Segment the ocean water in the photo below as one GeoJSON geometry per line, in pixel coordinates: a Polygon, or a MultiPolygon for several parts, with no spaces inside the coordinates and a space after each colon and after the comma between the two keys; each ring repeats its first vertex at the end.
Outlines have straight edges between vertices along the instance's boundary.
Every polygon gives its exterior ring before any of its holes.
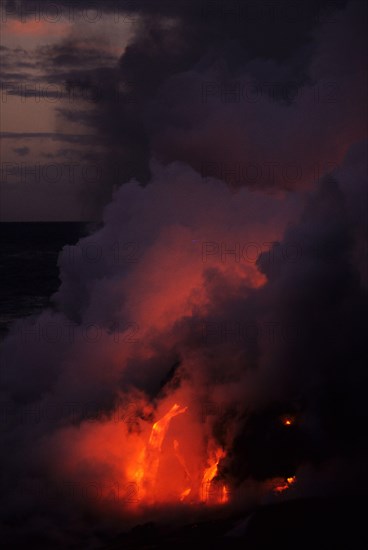
{"type": "Polygon", "coordinates": [[[60,282],[57,264],[58,256],[63,247],[68,244],[74,244],[83,236],[90,232],[92,225],[88,223],[70,222],[72,223],[56,222],[39,223],[0,223],[0,271],[1,275],[0,292],[0,339],[6,334],[12,321],[17,318],[27,316],[38,312],[51,305],[50,296],[58,289],[60,282]]]}

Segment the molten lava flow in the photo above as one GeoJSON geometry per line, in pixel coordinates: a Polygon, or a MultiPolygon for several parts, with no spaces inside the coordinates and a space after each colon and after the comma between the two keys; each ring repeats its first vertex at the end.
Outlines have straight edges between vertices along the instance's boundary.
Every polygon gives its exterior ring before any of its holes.
{"type": "Polygon", "coordinates": [[[153,425],[149,441],[149,447],[158,451],[160,451],[168,429],[171,419],[176,416],[183,413],[187,410],[187,407],[181,407],[177,404],[174,404],[170,410],[165,416],[155,423],[153,425]]]}
{"type": "Polygon", "coordinates": [[[138,460],[138,465],[135,470],[134,478],[139,487],[139,491],[141,496],[145,497],[149,496],[154,499],[154,495],[159,465],[162,446],[171,421],[174,417],[185,412],[188,407],[182,407],[175,403],[170,410],[159,420],[153,424],[150,436],[148,443],[141,453],[138,460]]]}
{"type": "MultiPolygon", "coordinates": [[[[188,469],[184,458],[179,449],[179,442],[176,440],[174,440],[173,444],[175,455],[178,461],[182,467],[185,473],[187,482],[191,483],[191,476],[188,469]]],[[[192,489],[191,485],[181,492],[180,499],[182,502],[190,494],[192,490],[192,489]]]]}
{"type": "Polygon", "coordinates": [[[207,483],[211,482],[216,475],[217,473],[218,468],[218,464],[221,458],[222,458],[226,455],[222,449],[218,449],[215,454],[214,458],[209,462],[211,462],[209,467],[205,469],[205,471],[203,477],[203,483],[207,483]]]}
{"type": "Polygon", "coordinates": [[[187,467],[185,460],[183,456],[180,452],[179,447],[179,442],[176,440],[174,440],[173,444],[176,457],[183,468],[184,471],[188,480],[192,479],[191,478],[190,474],[187,467]]]}
{"type": "Polygon", "coordinates": [[[274,487],[274,489],[273,489],[276,494],[280,494],[289,489],[291,485],[293,485],[296,481],[296,476],[291,476],[293,477],[289,477],[282,481],[277,481],[277,483],[274,487]]]}
{"type": "Polygon", "coordinates": [[[221,503],[225,503],[229,501],[229,494],[228,489],[224,484],[222,488],[221,503]]]}
{"type": "Polygon", "coordinates": [[[191,493],[191,488],[188,488],[183,491],[182,492],[180,498],[181,502],[182,501],[191,493]]]}
{"type": "Polygon", "coordinates": [[[139,486],[144,476],[144,468],[142,464],[142,463],[144,460],[144,456],[145,454],[143,450],[138,461],[138,465],[134,472],[134,480],[139,486]]]}
{"type": "Polygon", "coordinates": [[[148,440],[135,455],[135,461],[131,463],[130,473],[138,487],[139,500],[147,504],[154,504],[160,502],[170,502],[205,503],[211,505],[222,504],[228,502],[229,498],[228,490],[225,484],[215,479],[218,473],[218,465],[221,459],[225,457],[225,450],[218,448],[210,453],[207,467],[202,471],[198,469],[201,459],[195,467],[196,461],[189,461],[191,467],[187,465],[188,456],[182,453],[179,440],[174,438],[172,446],[163,446],[172,419],[176,416],[186,412],[188,408],[175,404],[164,416],[153,424],[148,440]],[[175,470],[180,464],[180,470],[175,470]],[[180,471],[183,475],[181,479],[180,471]]]}
{"type": "Polygon", "coordinates": [[[224,503],[228,501],[228,490],[224,484],[216,484],[214,487],[213,481],[217,474],[219,461],[226,455],[225,451],[220,448],[216,450],[216,451],[210,461],[210,465],[205,469],[204,474],[202,480],[202,491],[201,498],[202,502],[207,502],[209,499],[211,503],[224,503]]]}

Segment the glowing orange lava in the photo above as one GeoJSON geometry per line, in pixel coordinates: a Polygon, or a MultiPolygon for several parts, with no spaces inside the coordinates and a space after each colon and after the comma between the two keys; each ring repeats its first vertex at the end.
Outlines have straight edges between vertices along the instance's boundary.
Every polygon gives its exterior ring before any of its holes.
{"type": "Polygon", "coordinates": [[[205,503],[209,505],[228,503],[229,495],[227,487],[222,483],[215,480],[218,473],[218,463],[226,454],[222,448],[216,448],[210,453],[210,457],[207,461],[208,466],[202,472],[193,467],[193,461],[189,461],[191,466],[186,465],[190,457],[187,449],[186,454],[181,451],[180,440],[174,438],[172,446],[163,445],[173,418],[186,412],[188,408],[175,403],[164,416],[153,424],[147,442],[136,455],[135,462],[130,464],[129,470],[135,482],[138,486],[139,500],[145,504],[153,504],[159,502],[170,502],[205,503]],[[164,468],[168,459],[175,462],[180,481],[169,475],[164,468]]]}
{"type": "Polygon", "coordinates": [[[295,420],[294,417],[290,416],[283,416],[282,419],[281,419],[284,426],[289,426],[293,425],[295,420]]]}
{"type": "Polygon", "coordinates": [[[172,418],[185,412],[188,407],[182,407],[175,403],[168,412],[159,420],[153,424],[148,443],[139,455],[138,462],[134,472],[134,481],[138,484],[140,495],[144,498],[150,500],[154,499],[155,495],[155,488],[157,480],[157,476],[161,455],[162,446],[172,418]]]}
{"type": "Polygon", "coordinates": [[[226,456],[226,454],[222,448],[218,448],[212,457],[209,461],[210,465],[205,469],[202,480],[202,484],[201,499],[204,503],[208,501],[212,503],[224,503],[228,501],[228,490],[224,484],[216,484],[212,482],[216,476],[218,472],[218,465],[220,460],[226,456]]]}
{"type": "Polygon", "coordinates": [[[187,407],[181,407],[177,404],[174,404],[170,410],[165,416],[155,423],[153,425],[149,441],[149,446],[154,449],[160,451],[170,423],[171,419],[180,414],[184,413],[187,409],[187,407]]]}
{"type": "Polygon", "coordinates": [[[182,492],[180,496],[180,500],[183,501],[191,492],[191,488],[188,488],[183,491],[182,492]]]}
{"type": "Polygon", "coordinates": [[[281,480],[277,480],[273,490],[276,494],[280,494],[289,489],[291,485],[293,485],[296,481],[296,476],[291,476],[293,477],[289,477],[284,480],[280,481],[281,480]]]}

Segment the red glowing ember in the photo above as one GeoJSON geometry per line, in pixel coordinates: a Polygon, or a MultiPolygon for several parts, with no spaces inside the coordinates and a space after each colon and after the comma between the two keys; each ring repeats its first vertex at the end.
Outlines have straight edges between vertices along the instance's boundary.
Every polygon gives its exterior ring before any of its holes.
{"type": "Polygon", "coordinates": [[[282,418],[282,422],[284,426],[290,426],[294,424],[295,420],[296,419],[292,416],[283,416],[282,418]]]}
{"type": "Polygon", "coordinates": [[[273,490],[275,494],[280,494],[289,489],[296,481],[296,476],[291,476],[293,477],[289,477],[284,480],[276,479],[275,482],[276,483],[273,490]]]}

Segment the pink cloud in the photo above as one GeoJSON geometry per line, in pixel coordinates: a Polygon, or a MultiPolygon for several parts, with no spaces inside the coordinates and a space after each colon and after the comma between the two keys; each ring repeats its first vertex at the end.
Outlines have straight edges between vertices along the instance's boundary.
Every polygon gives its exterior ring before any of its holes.
{"type": "Polygon", "coordinates": [[[69,25],[65,23],[41,21],[33,21],[29,20],[24,22],[17,20],[6,21],[4,25],[4,34],[19,36],[54,36],[56,35],[61,36],[66,35],[69,25]]]}

